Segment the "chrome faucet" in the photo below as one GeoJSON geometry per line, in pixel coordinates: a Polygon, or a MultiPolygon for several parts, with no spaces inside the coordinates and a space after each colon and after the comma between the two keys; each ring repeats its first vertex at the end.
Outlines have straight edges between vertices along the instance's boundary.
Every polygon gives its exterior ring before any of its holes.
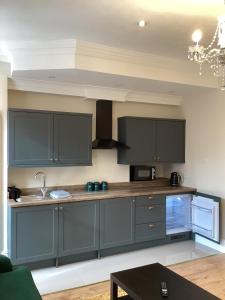
{"type": "Polygon", "coordinates": [[[44,172],[38,172],[34,175],[36,180],[39,176],[42,176],[43,180],[43,183],[41,189],[42,194],[42,198],[45,199],[47,192],[48,188],[46,186],[46,176],[44,172]]]}

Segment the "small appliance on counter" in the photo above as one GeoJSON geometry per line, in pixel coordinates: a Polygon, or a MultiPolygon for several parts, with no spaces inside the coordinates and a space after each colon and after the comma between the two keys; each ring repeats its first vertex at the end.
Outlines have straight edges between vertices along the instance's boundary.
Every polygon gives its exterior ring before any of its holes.
{"type": "Polygon", "coordinates": [[[155,180],[156,178],[156,167],[152,166],[130,166],[130,181],[148,181],[155,180]]]}
{"type": "Polygon", "coordinates": [[[20,189],[15,187],[16,186],[11,186],[13,187],[8,187],[9,199],[14,199],[16,202],[18,198],[19,199],[21,195],[21,191],[20,189]]]}
{"type": "Polygon", "coordinates": [[[179,186],[181,183],[181,178],[180,174],[176,172],[172,172],[171,174],[170,181],[170,186],[179,186]]]}
{"type": "Polygon", "coordinates": [[[87,184],[85,186],[85,190],[88,192],[97,191],[95,192],[100,191],[104,191],[108,190],[108,183],[105,181],[100,182],[102,183],[95,181],[97,182],[87,182],[87,184]]]}

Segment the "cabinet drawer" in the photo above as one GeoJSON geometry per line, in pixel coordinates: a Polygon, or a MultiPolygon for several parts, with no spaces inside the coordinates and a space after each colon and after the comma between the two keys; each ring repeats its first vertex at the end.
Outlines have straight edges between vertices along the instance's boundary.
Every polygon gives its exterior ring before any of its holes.
{"type": "Polygon", "coordinates": [[[155,222],[157,223],[151,223],[136,225],[136,229],[135,238],[136,241],[144,241],[160,239],[165,237],[166,235],[166,227],[165,223],[159,222],[155,222]]]}
{"type": "Polygon", "coordinates": [[[150,195],[148,196],[140,196],[136,197],[136,206],[145,206],[155,204],[163,204],[161,205],[165,204],[165,196],[163,195],[154,195],[150,196],[150,195]]]}
{"type": "Polygon", "coordinates": [[[152,205],[144,206],[140,206],[136,207],[136,224],[140,224],[144,223],[162,221],[160,222],[165,222],[166,217],[165,214],[165,205],[151,204],[152,205]]]}

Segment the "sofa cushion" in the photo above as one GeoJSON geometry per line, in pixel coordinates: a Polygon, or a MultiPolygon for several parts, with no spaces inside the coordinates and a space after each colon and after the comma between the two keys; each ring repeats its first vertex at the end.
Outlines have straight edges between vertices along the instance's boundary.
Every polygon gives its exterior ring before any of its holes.
{"type": "Polygon", "coordinates": [[[25,267],[18,267],[13,270],[13,271],[5,273],[1,273],[0,276],[0,299],[3,300],[41,300],[41,297],[36,287],[34,282],[30,271],[25,267]]]}

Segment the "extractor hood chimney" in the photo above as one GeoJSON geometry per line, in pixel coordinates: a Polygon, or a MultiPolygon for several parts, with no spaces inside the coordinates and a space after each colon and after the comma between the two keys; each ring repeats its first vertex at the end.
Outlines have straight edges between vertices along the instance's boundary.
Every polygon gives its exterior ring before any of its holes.
{"type": "Polygon", "coordinates": [[[96,105],[96,139],[93,141],[92,146],[93,149],[109,149],[118,148],[116,149],[122,148],[129,149],[129,147],[124,144],[112,139],[112,101],[106,100],[97,100],[96,105]]]}

